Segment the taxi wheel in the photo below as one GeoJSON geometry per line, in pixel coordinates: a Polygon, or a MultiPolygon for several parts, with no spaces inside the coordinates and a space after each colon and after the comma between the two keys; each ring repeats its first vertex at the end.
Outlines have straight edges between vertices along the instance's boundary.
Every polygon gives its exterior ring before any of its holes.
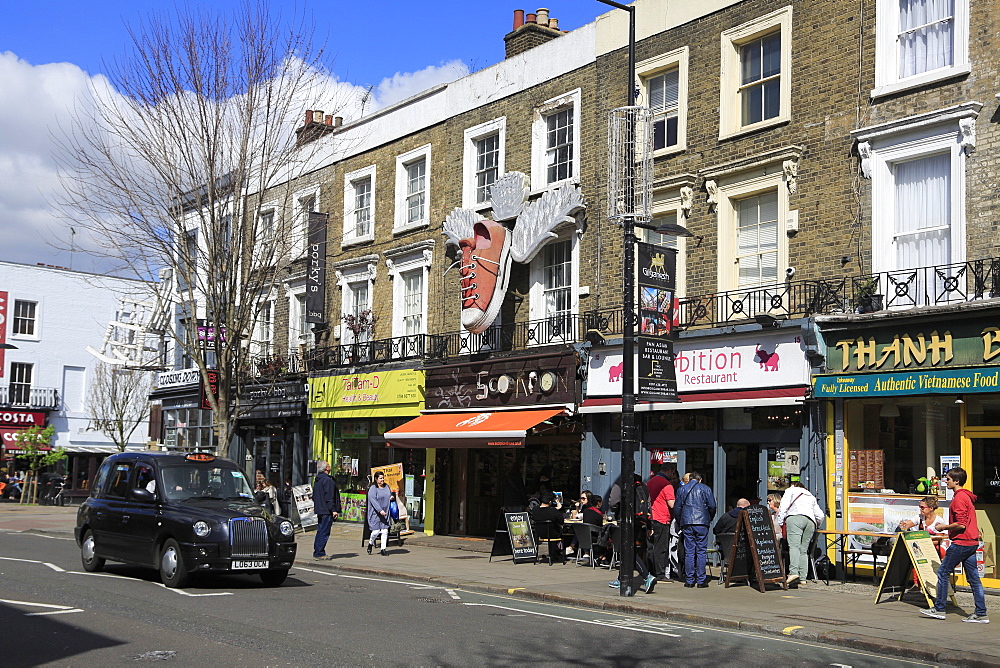
{"type": "Polygon", "coordinates": [[[288,575],[289,571],[287,570],[274,570],[264,571],[260,573],[261,580],[265,586],[272,587],[280,586],[284,582],[288,575]]]}
{"type": "Polygon", "coordinates": [[[168,539],[163,546],[160,559],[160,573],[163,584],[170,588],[179,588],[185,586],[189,579],[189,575],[184,565],[179,546],[174,539],[168,539]]]}
{"type": "Polygon", "coordinates": [[[106,562],[104,558],[98,557],[95,552],[95,544],[93,535],[91,531],[87,530],[84,535],[81,544],[81,559],[84,570],[88,572],[97,572],[103,570],[106,562]]]}

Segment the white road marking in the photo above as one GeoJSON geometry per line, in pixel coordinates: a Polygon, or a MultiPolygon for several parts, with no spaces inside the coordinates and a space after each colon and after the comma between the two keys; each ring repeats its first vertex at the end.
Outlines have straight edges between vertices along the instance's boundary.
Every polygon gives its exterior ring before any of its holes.
{"type": "Polygon", "coordinates": [[[165,584],[155,582],[151,584],[154,584],[177,594],[192,597],[228,596],[233,595],[232,592],[197,593],[188,592],[178,588],[168,588],[165,584]]]}
{"type": "Polygon", "coordinates": [[[444,589],[444,587],[382,578],[354,575],[350,575],[339,573],[335,573],[323,570],[318,570],[304,567],[296,566],[294,570],[298,570],[340,578],[361,580],[399,584],[418,589],[444,589]]]}
{"type": "Polygon", "coordinates": [[[834,663],[829,665],[838,668],[852,668],[852,666],[848,664],[844,664],[834,663]]]}
{"type": "MultiPolygon", "coordinates": [[[[231,592],[192,593],[179,589],[175,589],[167,588],[163,583],[155,582],[150,583],[178,594],[193,597],[224,596],[228,596],[235,595],[231,592]]],[[[73,574],[126,580],[133,581],[139,581],[146,582],[133,577],[117,575],[106,573],[95,573],[76,571],[65,571],[69,574],[73,574]]]]}
{"type": "Polygon", "coordinates": [[[525,613],[537,616],[541,616],[566,621],[582,623],[614,628],[625,628],[629,630],[656,635],[678,638],[683,637],[680,635],[645,627],[644,625],[638,623],[634,624],[629,623],[629,620],[625,620],[612,622],[603,620],[589,620],[576,618],[567,616],[555,615],[493,604],[471,603],[463,603],[465,605],[496,608],[521,613],[525,613]]]}
{"type": "Polygon", "coordinates": [[[40,537],[57,540],[75,541],[76,538],[60,536],[55,536],[42,533],[33,533],[32,530],[20,530],[0,529],[0,533],[5,533],[13,535],[28,535],[40,537]]]}
{"type": "Polygon", "coordinates": [[[453,590],[455,589],[445,589],[445,590],[452,599],[457,600],[461,600],[460,596],[453,590]]]}
{"type": "Polygon", "coordinates": [[[65,572],[65,570],[58,566],[49,562],[42,562],[43,564],[44,565],[50,568],[55,571],[60,572],[65,572]]]}
{"type": "Polygon", "coordinates": [[[49,562],[44,562],[37,560],[22,559],[16,558],[4,557],[0,557],[2,560],[19,562],[26,563],[38,564],[46,566],[58,572],[65,572],[65,570],[58,566],[49,562]]]}
{"type": "Polygon", "coordinates": [[[0,603],[5,603],[13,605],[18,605],[51,609],[46,612],[24,613],[27,616],[38,616],[60,614],[66,614],[80,612],[84,612],[84,610],[70,606],[32,602],[8,600],[0,599],[0,603]]]}

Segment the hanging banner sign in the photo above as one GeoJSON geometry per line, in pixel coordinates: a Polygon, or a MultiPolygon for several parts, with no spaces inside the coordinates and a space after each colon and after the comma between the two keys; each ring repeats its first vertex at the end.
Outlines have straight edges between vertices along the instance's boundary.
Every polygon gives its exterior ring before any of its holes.
{"type": "Polygon", "coordinates": [[[674,331],[674,307],[676,284],[676,249],[645,243],[638,243],[638,272],[637,282],[639,297],[636,377],[638,386],[637,398],[646,401],[678,401],[673,345],[674,331]]]}
{"type": "MultiPolygon", "coordinates": [[[[8,299],[8,293],[5,291],[0,291],[0,344],[6,343],[6,326],[8,299]]],[[[0,378],[4,378],[5,358],[4,360],[5,350],[0,346],[0,378]]]]}
{"type": "Polygon", "coordinates": [[[308,245],[307,252],[308,264],[306,280],[305,319],[306,323],[325,323],[325,288],[327,229],[328,215],[323,213],[310,212],[308,222],[308,245]]]}

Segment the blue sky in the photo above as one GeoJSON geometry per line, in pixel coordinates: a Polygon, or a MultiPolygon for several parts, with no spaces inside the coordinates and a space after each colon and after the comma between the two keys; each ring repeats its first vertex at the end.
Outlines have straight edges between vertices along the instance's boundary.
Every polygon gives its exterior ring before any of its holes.
{"type": "MultiPolygon", "coordinates": [[[[75,259],[51,246],[51,242],[66,238],[69,222],[56,219],[48,202],[57,183],[52,152],[51,124],[67,114],[77,95],[89,85],[90,78],[104,71],[103,63],[124,54],[129,44],[127,25],[138,25],[151,11],[172,12],[176,3],[145,0],[95,0],[84,3],[64,3],[43,8],[29,3],[5,3],[0,28],[0,234],[5,241],[0,260],[29,263],[39,262],[95,271],[78,253],[75,259]]],[[[332,57],[330,73],[337,81],[363,89],[374,85],[377,105],[390,104],[436,84],[494,64],[504,58],[503,36],[511,30],[514,9],[533,12],[540,6],[490,0],[372,0],[368,2],[342,2],[337,0],[309,3],[275,0],[268,5],[286,18],[304,9],[315,28],[316,41],[324,42],[332,57]]],[[[565,31],[579,28],[612,8],[593,0],[547,0],[543,3],[565,31]]],[[[238,0],[215,0],[211,2],[190,1],[186,5],[224,11],[240,6],[238,0]]]]}

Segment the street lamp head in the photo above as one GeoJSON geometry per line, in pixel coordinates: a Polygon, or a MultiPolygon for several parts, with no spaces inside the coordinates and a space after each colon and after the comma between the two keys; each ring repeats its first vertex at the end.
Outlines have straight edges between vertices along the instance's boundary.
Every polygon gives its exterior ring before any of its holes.
{"type": "Polygon", "coordinates": [[[685,227],[680,225],[675,222],[666,222],[653,230],[658,234],[677,237],[693,237],[694,235],[685,227]]]}

